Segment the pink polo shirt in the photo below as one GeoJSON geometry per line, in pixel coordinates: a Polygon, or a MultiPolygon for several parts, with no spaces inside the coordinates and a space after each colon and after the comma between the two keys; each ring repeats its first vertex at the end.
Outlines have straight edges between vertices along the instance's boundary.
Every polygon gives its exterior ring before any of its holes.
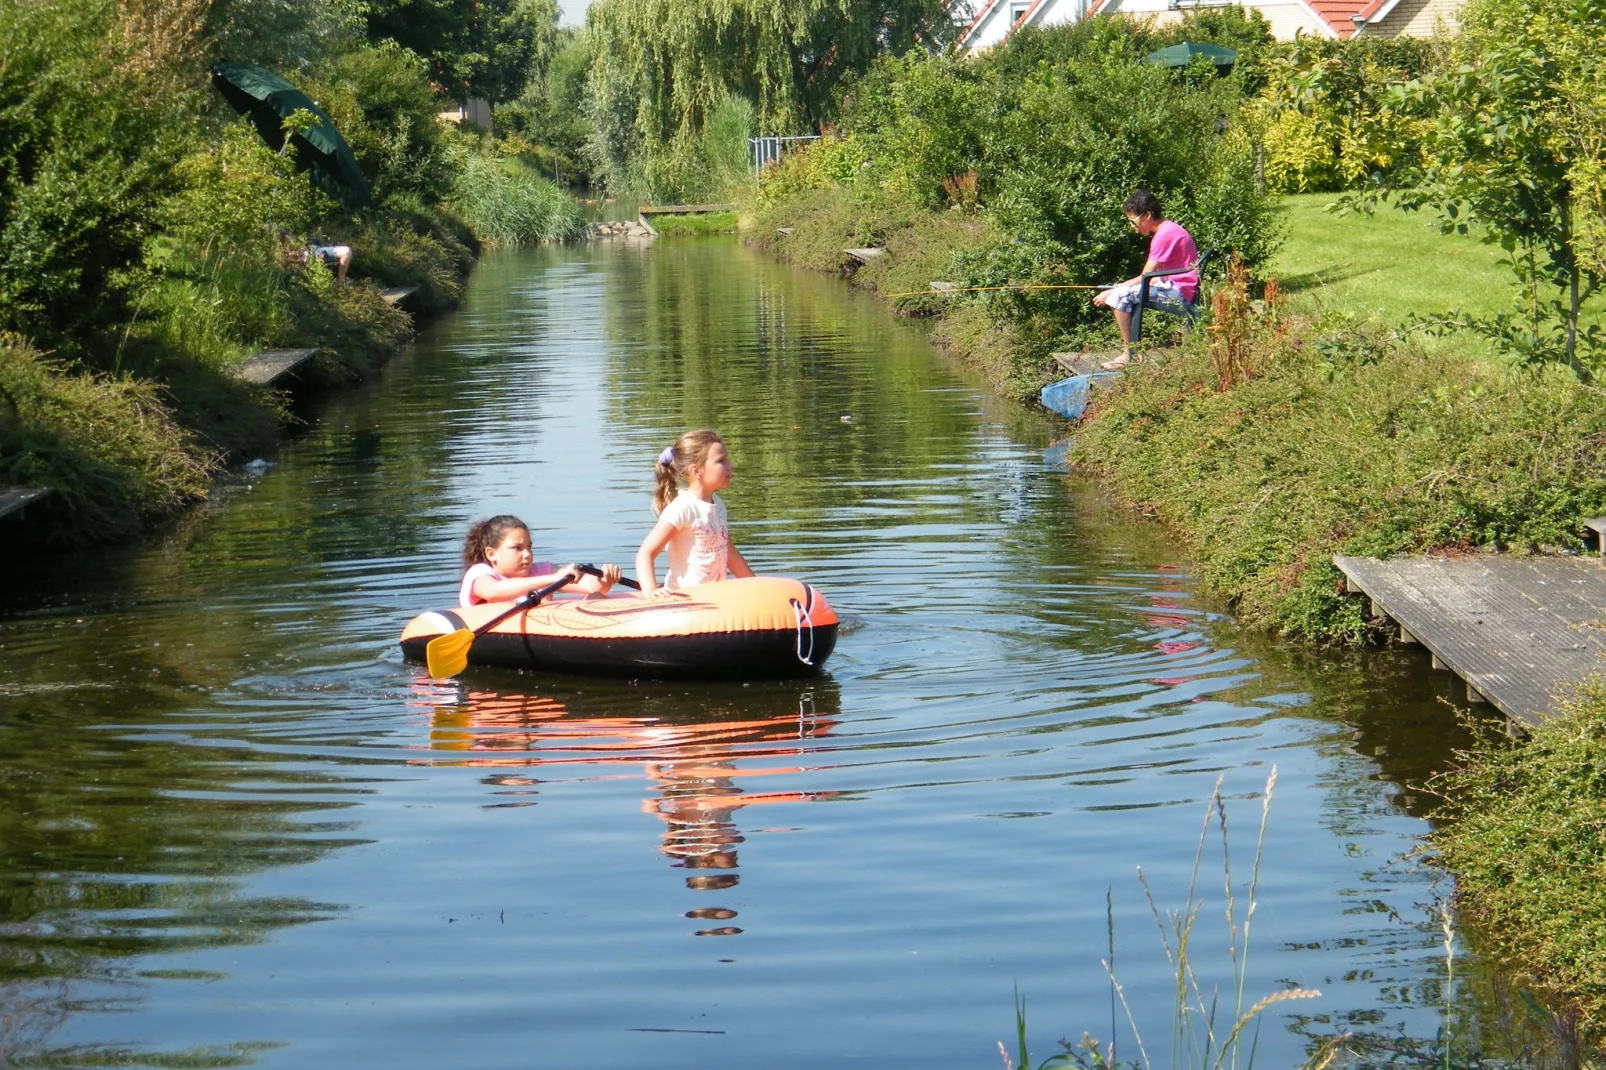
{"type": "MultiPolygon", "coordinates": [[[[1199,258],[1195,241],[1184,227],[1171,220],[1163,220],[1152,236],[1149,252],[1149,259],[1155,262],[1155,270],[1163,271],[1189,267],[1199,258]]],[[[1164,280],[1178,287],[1186,301],[1191,303],[1195,297],[1199,280],[1196,272],[1190,271],[1185,273],[1169,277],[1164,280]]]]}

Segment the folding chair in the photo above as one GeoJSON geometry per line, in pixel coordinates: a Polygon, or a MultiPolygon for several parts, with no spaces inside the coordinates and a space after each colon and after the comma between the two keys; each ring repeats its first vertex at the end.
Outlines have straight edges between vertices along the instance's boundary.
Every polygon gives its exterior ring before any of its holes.
{"type": "MultiPolygon", "coordinates": [[[[1211,248],[1206,251],[1189,267],[1147,273],[1141,276],[1140,299],[1131,319],[1131,343],[1138,343],[1141,339],[1142,319],[1149,292],[1150,280],[1178,275],[1189,272],[1197,272],[1202,283],[1204,266],[1217,254],[1217,249],[1211,248]]],[[[1198,317],[1197,292],[1195,302],[1185,304],[1185,314],[1190,327],[1197,322],[1198,317]]]]}

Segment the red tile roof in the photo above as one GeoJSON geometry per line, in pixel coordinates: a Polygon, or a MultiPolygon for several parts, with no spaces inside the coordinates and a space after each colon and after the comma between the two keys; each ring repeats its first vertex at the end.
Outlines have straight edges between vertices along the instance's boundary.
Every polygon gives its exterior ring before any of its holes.
{"type": "Polygon", "coordinates": [[[1329,25],[1340,39],[1345,39],[1354,35],[1357,29],[1353,16],[1368,14],[1382,6],[1383,0],[1305,0],[1308,6],[1329,25]]]}

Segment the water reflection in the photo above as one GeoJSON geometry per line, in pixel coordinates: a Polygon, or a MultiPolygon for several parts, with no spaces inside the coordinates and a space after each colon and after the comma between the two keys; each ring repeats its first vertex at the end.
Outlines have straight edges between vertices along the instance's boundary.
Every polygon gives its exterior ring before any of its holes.
{"type": "MultiPolygon", "coordinates": [[[[533,693],[466,688],[456,693],[433,682],[419,682],[417,705],[430,709],[429,764],[502,769],[530,769],[530,773],[493,773],[481,781],[501,799],[488,807],[534,806],[545,774],[559,779],[565,766],[581,766],[586,779],[618,779],[617,766],[635,767],[648,789],[640,810],[663,823],[658,848],[676,868],[688,870],[686,888],[699,891],[720,891],[739,884],[739,846],[746,841],[735,816],[747,808],[814,802],[840,794],[829,790],[764,790],[757,778],[805,776],[819,767],[814,741],[829,735],[841,716],[840,689],[831,681],[813,681],[788,694],[785,685],[764,686],[760,702],[713,699],[706,708],[692,713],[675,701],[660,715],[636,694],[629,714],[577,713],[555,699],[533,693]],[[764,715],[783,703],[790,707],[783,713],[764,715]]],[[[734,910],[704,906],[684,915],[703,920],[728,920],[738,915],[734,910]]],[[[741,929],[727,926],[698,931],[697,936],[741,934],[741,929]]]]}

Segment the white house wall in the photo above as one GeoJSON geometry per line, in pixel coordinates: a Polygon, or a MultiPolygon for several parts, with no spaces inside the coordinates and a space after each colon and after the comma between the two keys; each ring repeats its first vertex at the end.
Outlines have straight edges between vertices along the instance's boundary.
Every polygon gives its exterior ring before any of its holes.
{"type": "MultiPolygon", "coordinates": [[[[1309,7],[1296,1],[1292,3],[1245,3],[1246,7],[1259,11],[1267,20],[1273,35],[1277,40],[1291,40],[1299,33],[1322,37],[1331,37],[1334,33],[1309,7]]],[[[1120,13],[1138,17],[1153,17],[1162,24],[1180,17],[1182,11],[1173,6],[1171,0],[1108,0],[1099,10],[1099,14],[1120,13]]],[[[1187,4],[1188,11],[1196,9],[1195,5],[1187,4]]]]}

